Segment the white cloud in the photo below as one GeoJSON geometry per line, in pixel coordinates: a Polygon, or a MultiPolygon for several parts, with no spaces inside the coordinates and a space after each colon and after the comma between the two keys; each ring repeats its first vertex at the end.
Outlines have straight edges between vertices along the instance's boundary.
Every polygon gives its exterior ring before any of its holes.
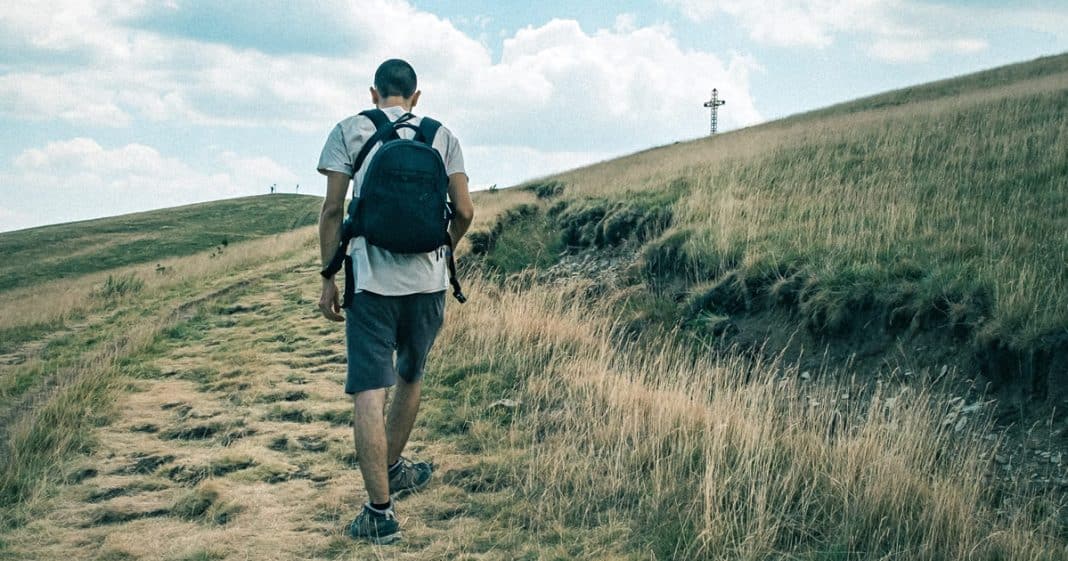
{"type": "Polygon", "coordinates": [[[704,129],[702,103],[714,84],[732,98],[732,111],[724,115],[725,125],[731,127],[755,123],[761,119],[749,93],[749,72],[757,66],[752,60],[737,55],[726,64],[715,55],[682,49],[666,27],[626,28],[587,33],[572,20],[553,20],[542,26],[524,28],[504,42],[500,63],[476,73],[471,103],[455,100],[463,110],[463,125],[473,125],[480,133],[476,141],[487,144],[519,144],[546,150],[586,150],[616,153],[701,134],[704,129]]]}
{"type": "Polygon", "coordinates": [[[75,138],[67,141],[50,142],[44,147],[25,150],[14,159],[15,169],[24,171],[41,170],[71,171],[73,169],[97,172],[107,172],[118,171],[136,173],[150,172],[154,170],[171,173],[185,166],[176,160],[167,161],[153,148],[138,144],[131,144],[112,150],[106,150],[94,140],[87,138],[75,138]]]}
{"type": "Polygon", "coordinates": [[[826,47],[833,43],[835,35],[844,31],[869,32],[880,34],[900,33],[905,30],[896,21],[895,12],[902,4],[897,0],[855,0],[848,2],[833,0],[753,0],[746,2],[737,2],[729,0],[662,0],[667,4],[676,6],[688,17],[696,21],[705,21],[724,15],[737,20],[756,41],[780,46],[797,46],[826,47]]]}
{"type": "Polygon", "coordinates": [[[0,207],[0,232],[17,230],[31,227],[40,223],[40,221],[25,213],[2,207],[0,207]]]}
{"type": "Polygon", "coordinates": [[[745,57],[735,57],[726,63],[713,54],[681,49],[668,27],[638,27],[633,17],[621,16],[613,28],[587,32],[572,20],[554,20],[542,26],[523,28],[505,42],[501,60],[494,64],[487,48],[443,19],[398,1],[370,0],[331,7],[332,15],[367,39],[367,48],[333,57],[302,53],[276,54],[127,27],[125,23],[142,10],[141,3],[120,4],[84,15],[79,1],[57,7],[54,18],[30,9],[0,18],[0,31],[13,32],[33,48],[81,51],[93,62],[87,67],[43,71],[30,66],[0,78],[0,106],[21,117],[124,126],[137,119],[219,126],[279,126],[298,131],[317,131],[368,103],[367,87],[377,63],[393,55],[409,59],[419,72],[425,110],[448,116],[449,123],[476,142],[488,143],[508,134],[508,140],[548,148],[561,141],[559,134],[534,130],[573,111],[580,113],[589,137],[606,138],[618,146],[634,147],[649,144],[648,136],[664,140],[693,135],[699,128],[686,127],[686,112],[670,108],[671,104],[697,105],[713,81],[733,96],[732,112],[725,116],[725,126],[749,124],[761,120],[749,96],[748,71],[754,67],[745,57]],[[55,22],[74,19],[74,13],[93,24],[76,26],[73,32],[55,22]],[[706,83],[685,78],[697,72],[706,83]],[[41,27],[40,34],[18,31],[41,27]],[[105,17],[102,12],[124,16],[105,17]],[[636,134],[648,129],[646,138],[636,134]]]}
{"type": "MultiPolygon", "coordinates": [[[[708,112],[700,107],[714,85],[731,104],[720,120],[725,129],[761,121],[750,91],[749,74],[760,67],[751,57],[735,54],[726,57],[681,46],[668,25],[640,26],[636,17],[621,15],[609,29],[584,29],[574,20],[558,20],[521,29],[505,39],[497,61],[483,41],[461,31],[448,20],[417,9],[402,0],[332,0],[301,5],[312,18],[326,18],[353,39],[333,50],[322,47],[287,50],[250,36],[250,22],[211,20],[213,25],[247,34],[239,42],[174,28],[173,10],[139,0],[55,0],[47,11],[18,4],[0,15],[0,113],[7,121],[44,122],[71,125],[73,136],[119,139],[124,127],[134,139],[142,129],[181,129],[184,136],[208,146],[218,131],[238,129],[320,142],[335,122],[369,105],[368,89],[376,66],[387,57],[407,58],[417,69],[423,94],[419,111],[439,117],[462,139],[474,184],[511,183],[650,146],[705,134],[708,112]],[[103,136],[84,126],[119,128],[103,136]]],[[[288,156],[254,153],[282,142],[220,146],[216,155],[191,159],[194,149],[165,155],[150,146],[121,140],[107,146],[86,137],[27,148],[0,171],[0,189],[89,193],[93,207],[118,212],[264,191],[266,185],[298,183],[299,177],[277,161],[288,156]]],[[[320,146],[293,146],[293,152],[317,154],[320,146]]],[[[220,10],[218,18],[240,18],[240,11],[220,10]]],[[[209,2],[193,12],[211,12],[209,2]]],[[[167,6],[188,6],[177,0],[167,6]]]]}
{"type": "Polygon", "coordinates": [[[906,0],[854,0],[846,3],[836,0],[754,0],[747,2],[736,2],[729,0],[661,0],[677,8],[693,21],[707,21],[726,16],[739,23],[755,41],[767,44],[786,47],[797,46],[820,48],[830,47],[840,35],[854,37],[867,46],[866,51],[873,58],[894,63],[921,62],[938,53],[971,54],[988,48],[985,40],[968,36],[956,36],[944,26],[947,21],[968,22],[979,12],[988,17],[994,13],[990,10],[936,5],[906,0]]]}
{"type": "Polygon", "coordinates": [[[298,176],[272,159],[261,156],[244,156],[231,152],[223,152],[212,166],[198,170],[178,158],[162,154],[153,147],[134,143],[107,149],[92,138],[80,138],[51,142],[41,147],[26,149],[13,159],[11,172],[0,173],[4,199],[11,208],[27,199],[34,198],[45,211],[7,209],[18,216],[36,215],[36,223],[67,221],[231,197],[265,193],[270,183],[289,184],[298,183],[298,176]]]}
{"type": "Polygon", "coordinates": [[[489,146],[476,145],[465,149],[465,163],[469,169],[477,171],[472,184],[474,189],[487,188],[494,184],[503,187],[515,185],[525,180],[571,169],[610,158],[616,154],[609,152],[587,151],[557,151],[539,150],[524,146],[501,145],[489,146]]]}
{"type": "Polygon", "coordinates": [[[1058,11],[1033,9],[1017,9],[1010,12],[997,14],[998,19],[1006,24],[1046,34],[1063,41],[1068,41],[1068,6],[1058,11]]]}
{"type": "Polygon", "coordinates": [[[99,1],[55,0],[48,3],[46,7],[32,2],[9,2],[0,13],[0,25],[8,41],[20,43],[31,49],[66,54],[87,49],[95,53],[115,58],[127,57],[129,53],[126,34],[119,32],[111,22],[120,15],[134,13],[142,3],[131,1],[99,1]]]}
{"type": "Polygon", "coordinates": [[[925,39],[921,40],[901,39],[888,39],[877,39],[870,47],[870,53],[875,57],[883,61],[898,63],[921,62],[929,60],[934,53],[944,52],[958,54],[971,54],[985,50],[988,45],[986,41],[977,39],[925,39]]]}
{"type": "Polygon", "coordinates": [[[73,73],[63,76],[51,76],[32,73],[14,72],[0,76],[0,114],[13,117],[22,117],[34,119],[48,119],[57,118],[70,123],[122,127],[131,123],[130,115],[117,105],[114,92],[98,87],[100,73],[73,73]]]}

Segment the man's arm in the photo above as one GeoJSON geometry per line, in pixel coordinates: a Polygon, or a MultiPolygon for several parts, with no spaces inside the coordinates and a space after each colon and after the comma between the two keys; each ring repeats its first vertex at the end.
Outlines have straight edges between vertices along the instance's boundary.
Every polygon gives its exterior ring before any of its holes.
{"type": "Polygon", "coordinates": [[[466,173],[453,173],[449,177],[449,197],[453,204],[455,213],[450,224],[449,233],[455,248],[472,223],[474,215],[474,209],[468,189],[468,178],[466,173]]]}
{"type": "MultiPolygon", "coordinates": [[[[341,230],[344,208],[344,198],[347,193],[350,179],[348,175],[334,171],[327,171],[327,193],[321,209],[319,224],[319,236],[322,262],[324,268],[332,260],[340,242],[341,230]]],[[[320,309],[326,318],[335,321],[345,321],[340,314],[341,309],[337,285],[333,278],[323,278],[322,295],[319,304],[320,309]]]]}

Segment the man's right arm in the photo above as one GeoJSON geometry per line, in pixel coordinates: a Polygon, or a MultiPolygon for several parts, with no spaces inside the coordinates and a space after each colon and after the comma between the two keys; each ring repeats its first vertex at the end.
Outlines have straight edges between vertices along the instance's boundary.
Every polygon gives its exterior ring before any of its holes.
{"type": "Polygon", "coordinates": [[[327,181],[327,192],[321,209],[319,223],[319,234],[322,263],[324,268],[331,261],[340,241],[341,229],[344,210],[344,198],[347,192],[350,179],[347,175],[334,171],[326,171],[327,181]]]}
{"type": "MultiPolygon", "coordinates": [[[[319,234],[321,254],[323,267],[330,263],[339,247],[344,209],[344,198],[347,193],[350,179],[348,175],[334,171],[326,171],[327,181],[327,192],[321,210],[319,224],[319,234]]],[[[340,314],[340,302],[336,283],[333,277],[323,279],[323,290],[319,305],[321,311],[326,318],[336,321],[345,320],[340,314]]]]}

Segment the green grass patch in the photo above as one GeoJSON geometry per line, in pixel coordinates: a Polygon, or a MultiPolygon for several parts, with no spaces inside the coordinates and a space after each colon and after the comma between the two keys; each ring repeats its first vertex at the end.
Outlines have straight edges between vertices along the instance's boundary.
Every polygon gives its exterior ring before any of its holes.
{"type": "Polygon", "coordinates": [[[26,343],[40,339],[55,331],[63,328],[64,322],[61,318],[47,322],[35,323],[8,328],[0,329],[0,353],[8,353],[14,351],[26,343]]]}
{"type": "Polygon", "coordinates": [[[211,327],[211,320],[207,313],[200,312],[193,317],[187,320],[178,322],[164,329],[162,333],[162,338],[171,340],[172,343],[177,342],[199,341],[203,339],[205,334],[211,327]]]}
{"type": "Polygon", "coordinates": [[[219,375],[218,371],[213,368],[205,366],[201,366],[188,370],[183,371],[178,374],[178,378],[191,381],[203,386],[216,381],[219,375]]]}
{"type": "MultiPolygon", "coordinates": [[[[208,250],[227,251],[230,244],[275,234],[316,223],[321,203],[320,197],[286,194],[224,200],[94,220],[41,227],[0,234],[0,253],[6,257],[0,265],[0,291],[58,278],[72,278],[91,273],[139,263],[159,263],[165,272],[167,259],[208,250]],[[56,253],[55,247],[78,248],[74,253],[56,253]]],[[[114,287],[125,291],[130,287],[114,287]]]]}
{"type": "Polygon", "coordinates": [[[29,366],[20,365],[13,369],[13,371],[6,376],[0,379],[0,398],[5,399],[9,399],[17,397],[23,394],[32,387],[45,376],[48,371],[43,363],[37,363],[29,366]]]}
{"type": "Polygon", "coordinates": [[[500,217],[492,231],[474,234],[472,238],[473,251],[485,254],[485,266],[503,275],[514,273],[530,267],[541,269],[550,266],[558,261],[564,247],[560,238],[550,221],[546,220],[540,209],[534,205],[522,205],[508,211],[500,217]]]}
{"type": "Polygon", "coordinates": [[[567,186],[561,181],[557,180],[547,180],[545,181],[536,181],[525,184],[520,188],[532,192],[539,199],[549,199],[561,195],[567,186]]]}
{"type": "Polygon", "coordinates": [[[351,425],[354,413],[352,408],[343,408],[341,409],[327,410],[314,415],[316,420],[327,422],[335,426],[346,426],[351,425]]]}
{"type": "Polygon", "coordinates": [[[21,509],[14,508],[52,481],[61,476],[63,465],[61,460],[73,454],[89,452],[94,442],[90,428],[109,416],[113,387],[108,376],[102,373],[91,373],[60,389],[47,401],[32,412],[32,418],[11,428],[8,436],[11,449],[18,451],[19,461],[6,463],[0,470],[0,506],[5,513],[0,522],[5,525],[22,523],[26,513],[21,509]]]}
{"type": "Polygon", "coordinates": [[[107,300],[113,300],[122,297],[138,293],[143,289],[145,284],[143,279],[133,274],[123,274],[121,275],[108,275],[104,283],[95,292],[95,296],[107,300]]]}
{"type": "Polygon", "coordinates": [[[314,421],[315,417],[303,408],[279,406],[274,406],[265,414],[264,419],[271,421],[291,422],[296,423],[308,423],[314,421]]]}

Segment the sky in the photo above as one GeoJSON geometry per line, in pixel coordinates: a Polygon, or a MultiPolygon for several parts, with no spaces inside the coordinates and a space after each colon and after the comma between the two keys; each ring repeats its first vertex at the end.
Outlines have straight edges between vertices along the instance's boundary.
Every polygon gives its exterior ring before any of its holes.
{"type": "Polygon", "coordinates": [[[387,58],[405,58],[416,68],[422,97],[416,111],[440,119],[461,141],[472,187],[510,186],[532,178],[708,133],[709,112],[702,105],[715,87],[727,103],[720,111],[721,132],[892,89],[1068,51],[1068,3],[1062,1],[782,0],[656,0],[503,2],[496,0],[355,0],[257,1],[33,0],[7,3],[0,16],[0,231],[269,192],[271,184],[284,192],[325,193],[325,180],[315,169],[325,137],[338,121],[369,107],[373,70],[387,58]]]}

